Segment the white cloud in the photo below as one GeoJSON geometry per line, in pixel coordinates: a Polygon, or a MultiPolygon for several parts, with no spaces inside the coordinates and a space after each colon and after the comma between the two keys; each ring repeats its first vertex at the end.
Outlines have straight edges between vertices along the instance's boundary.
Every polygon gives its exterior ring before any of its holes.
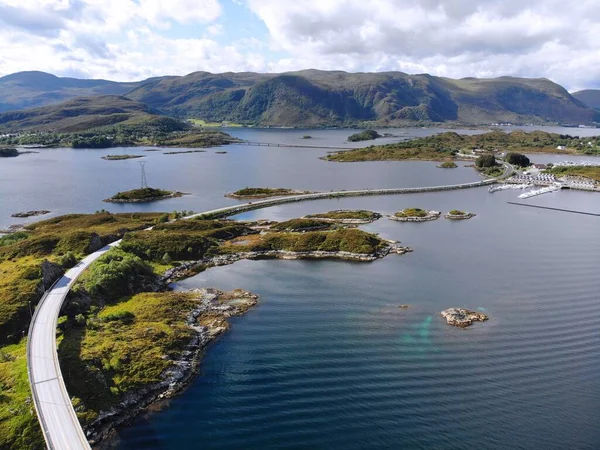
{"type": "Polygon", "coordinates": [[[600,82],[600,63],[597,46],[600,23],[600,2],[570,2],[551,0],[520,1],[514,0],[414,0],[410,1],[396,0],[306,0],[294,2],[282,2],[278,0],[247,0],[248,7],[263,20],[271,35],[273,47],[290,55],[286,58],[272,63],[271,68],[298,69],[308,67],[353,70],[395,70],[427,72],[443,76],[488,76],[517,75],[552,78],[573,88],[600,82]],[[575,72],[574,67],[589,69],[575,72]]]}
{"type": "Polygon", "coordinates": [[[356,71],[381,71],[394,70],[454,77],[511,75],[550,78],[570,88],[600,87],[600,50],[598,46],[600,23],[600,1],[566,2],[562,0],[372,0],[243,0],[143,0],[0,0],[0,75],[22,70],[42,70],[60,74],[71,74],[127,80],[167,74],[184,74],[195,70],[218,71],[283,71],[310,68],[356,71]],[[255,30],[255,37],[237,38],[247,24],[243,17],[224,18],[226,1],[243,13],[256,15],[265,25],[269,38],[261,38],[262,30],[255,30]]]}

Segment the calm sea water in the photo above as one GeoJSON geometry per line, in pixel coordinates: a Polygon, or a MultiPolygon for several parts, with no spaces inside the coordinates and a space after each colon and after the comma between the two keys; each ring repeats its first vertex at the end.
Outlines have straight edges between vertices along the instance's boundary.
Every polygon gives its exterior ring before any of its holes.
{"type": "MultiPolygon", "coordinates": [[[[280,220],[338,208],[364,208],[388,214],[410,206],[446,211],[456,208],[478,213],[476,218],[463,222],[437,221],[419,224],[405,224],[383,219],[362,228],[413,247],[414,253],[367,263],[331,261],[245,261],[208,271],[179,284],[178,289],[210,286],[225,289],[242,287],[262,296],[259,305],[242,317],[233,319],[231,330],[208,349],[199,375],[185,392],[168,403],[163,410],[146,415],[120,431],[115,446],[120,449],[430,449],[600,449],[600,232],[600,218],[508,205],[520,191],[490,193],[484,188],[463,191],[319,201],[280,206],[241,215],[241,219],[268,218],[280,220]],[[447,326],[438,313],[455,305],[486,311],[491,320],[465,330],[447,326]],[[397,307],[402,304],[412,305],[407,311],[397,307]]],[[[440,170],[432,163],[393,163],[335,164],[318,160],[320,149],[228,147],[226,156],[208,153],[166,156],[156,152],[148,153],[148,173],[152,185],[194,192],[191,196],[152,205],[152,210],[197,209],[227,204],[222,192],[246,186],[267,185],[317,190],[383,186],[420,186],[478,179],[471,169],[440,170]]],[[[3,223],[14,209],[57,208],[56,213],[97,210],[106,205],[99,200],[129,186],[139,173],[136,161],[107,162],[98,157],[109,152],[59,150],[26,156],[0,163],[1,210],[3,223]],[[44,176],[56,169],[56,177],[44,176]]],[[[566,191],[531,198],[528,203],[600,213],[600,194],[566,191]]],[[[348,131],[278,131],[238,130],[241,137],[272,142],[294,142],[306,133],[333,146],[343,143],[348,131]]],[[[542,163],[548,157],[539,155],[533,159],[542,163]]]]}

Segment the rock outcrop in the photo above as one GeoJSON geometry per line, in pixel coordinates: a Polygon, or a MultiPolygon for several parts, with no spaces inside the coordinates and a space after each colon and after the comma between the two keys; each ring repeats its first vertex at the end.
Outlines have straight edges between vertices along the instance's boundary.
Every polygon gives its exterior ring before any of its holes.
{"type": "Polygon", "coordinates": [[[479,312],[463,308],[450,308],[441,312],[441,316],[446,320],[448,324],[462,328],[465,328],[471,325],[475,321],[486,321],[490,318],[486,314],[479,312]]]}

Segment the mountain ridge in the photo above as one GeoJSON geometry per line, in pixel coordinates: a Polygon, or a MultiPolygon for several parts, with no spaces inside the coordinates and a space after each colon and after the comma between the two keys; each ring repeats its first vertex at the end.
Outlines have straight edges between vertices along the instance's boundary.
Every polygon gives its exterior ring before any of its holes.
{"type": "Polygon", "coordinates": [[[355,72],[306,70],[278,74],[245,72],[210,73],[201,71],[182,76],[157,77],[136,82],[122,83],[105,80],[82,80],[74,78],[62,78],[42,72],[22,72],[0,78],[0,112],[12,105],[13,109],[52,104],[82,96],[119,95],[146,105],[155,112],[180,118],[202,119],[211,122],[234,122],[248,125],[309,127],[322,126],[396,126],[429,123],[453,123],[475,125],[510,122],[516,124],[590,124],[600,121],[600,113],[570,94],[561,86],[545,78],[525,78],[511,77],[454,79],[423,74],[410,75],[403,72],[355,72]]]}

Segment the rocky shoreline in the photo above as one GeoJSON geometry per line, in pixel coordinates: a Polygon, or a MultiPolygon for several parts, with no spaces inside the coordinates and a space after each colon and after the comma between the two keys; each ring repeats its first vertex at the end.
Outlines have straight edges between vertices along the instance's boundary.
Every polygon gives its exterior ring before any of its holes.
{"type": "Polygon", "coordinates": [[[400,217],[393,215],[388,217],[392,220],[403,222],[423,222],[437,220],[441,216],[441,212],[431,210],[433,211],[427,211],[427,215],[422,217],[414,216],[400,217]]]}
{"type": "Polygon", "coordinates": [[[197,261],[190,261],[172,269],[167,270],[161,279],[162,282],[167,284],[193,275],[209,268],[232,264],[240,260],[275,259],[293,260],[304,259],[340,259],[350,261],[371,262],[393,253],[401,255],[413,251],[412,248],[401,246],[399,242],[390,241],[389,245],[373,254],[363,254],[339,251],[338,252],[318,251],[296,252],[281,250],[271,250],[235,253],[236,254],[221,255],[207,258],[197,261]]]}
{"type": "Polygon", "coordinates": [[[278,197],[282,197],[298,195],[311,194],[316,193],[311,191],[302,191],[298,190],[286,189],[285,192],[277,193],[270,193],[250,195],[244,195],[233,193],[229,193],[225,195],[225,197],[242,200],[247,199],[264,199],[278,197]]]}
{"type": "Polygon", "coordinates": [[[206,348],[212,341],[228,329],[228,318],[243,314],[258,303],[258,296],[250,292],[239,289],[229,292],[225,292],[210,288],[204,288],[188,291],[196,296],[198,306],[189,313],[186,319],[186,323],[195,333],[192,339],[178,360],[174,360],[172,366],[163,373],[163,381],[150,385],[126,395],[119,405],[101,413],[99,417],[89,425],[84,426],[84,431],[91,445],[96,445],[113,437],[115,428],[129,423],[139,414],[151,404],[171,398],[187,386],[190,381],[199,371],[201,359],[206,348]],[[205,321],[202,316],[208,316],[205,321]]]}
{"type": "Polygon", "coordinates": [[[15,213],[11,215],[11,217],[18,218],[25,218],[43,215],[49,214],[52,211],[46,210],[30,210],[32,211],[21,212],[15,213]]]}
{"type": "Polygon", "coordinates": [[[449,325],[451,325],[462,328],[465,328],[472,325],[474,321],[486,321],[490,318],[486,314],[471,310],[463,308],[450,308],[445,310],[440,313],[442,317],[446,320],[449,325]]]}

